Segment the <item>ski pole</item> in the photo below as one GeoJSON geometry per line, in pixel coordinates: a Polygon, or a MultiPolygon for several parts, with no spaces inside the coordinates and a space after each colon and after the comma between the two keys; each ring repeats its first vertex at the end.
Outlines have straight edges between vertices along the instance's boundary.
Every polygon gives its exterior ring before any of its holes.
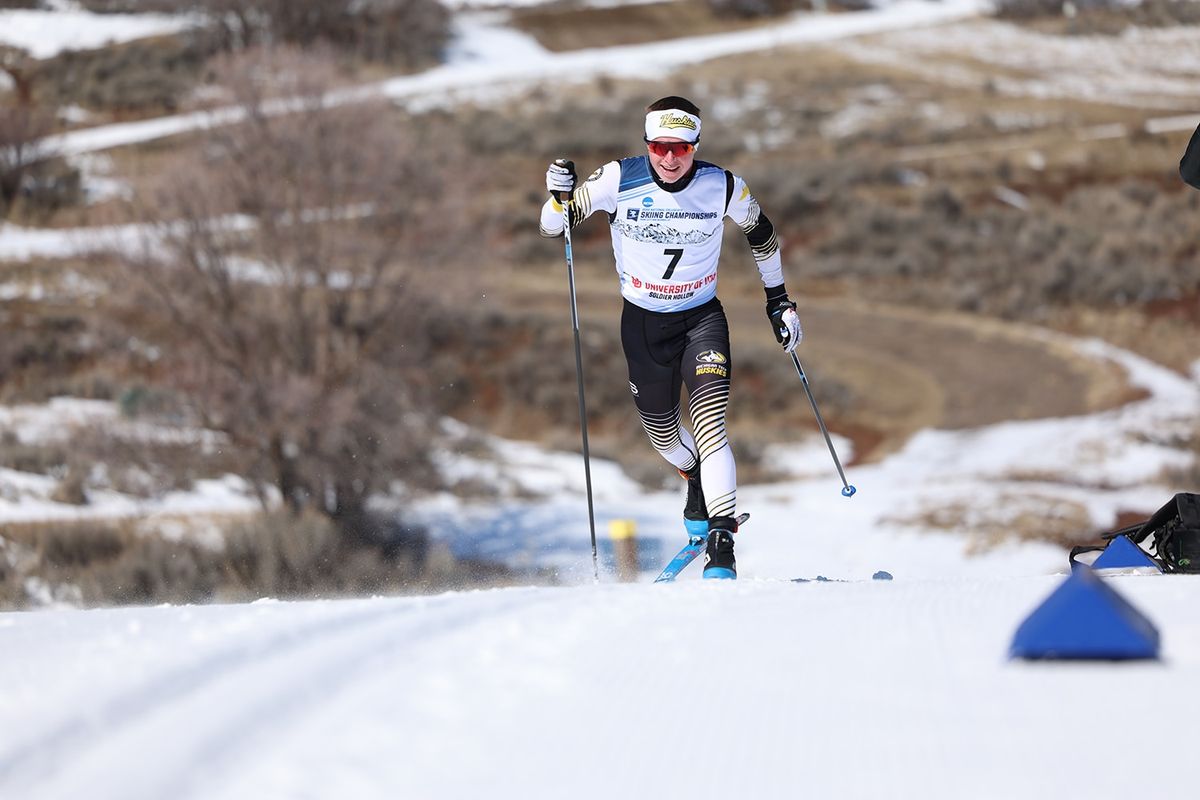
{"type": "Polygon", "coordinates": [[[571,220],[573,204],[573,193],[568,193],[564,207],[564,229],[565,253],[569,284],[577,379],[578,398],[585,476],[594,576],[594,581],[599,582],[598,557],[591,475],[582,361],[579,319],[577,305],[571,238],[571,220]]]}
{"type": "Polygon", "coordinates": [[[800,378],[819,426],[843,484],[842,495],[848,498],[856,494],[856,488],[848,483],[844,472],[835,450],[826,426],[820,413],[805,373],[797,356],[792,352],[791,357],[797,372],[800,378]]]}

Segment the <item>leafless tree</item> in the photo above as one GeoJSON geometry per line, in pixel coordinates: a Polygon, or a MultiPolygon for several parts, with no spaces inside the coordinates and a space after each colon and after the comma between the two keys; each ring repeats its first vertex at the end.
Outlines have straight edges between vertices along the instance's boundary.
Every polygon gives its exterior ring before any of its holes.
{"type": "Polygon", "coordinates": [[[6,104],[0,99],[0,216],[5,215],[15,199],[28,169],[48,156],[38,142],[53,128],[54,119],[52,114],[37,108],[33,102],[29,70],[30,59],[19,49],[0,46],[0,71],[8,75],[13,84],[12,103],[6,104]]]}
{"type": "Polygon", "coordinates": [[[139,257],[121,256],[132,292],[124,292],[123,317],[140,338],[159,349],[162,379],[188,398],[206,426],[225,433],[245,455],[244,470],[260,487],[275,486],[293,509],[317,508],[353,530],[371,493],[423,465],[431,416],[421,396],[429,380],[421,368],[428,349],[423,323],[437,310],[436,296],[453,284],[450,262],[469,239],[454,231],[457,182],[447,182],[441,173],[451,160],[443,143],[417,142],[418,133],[400,127],[388,106],[368,101],[331,107],[326,97],[334,81],[332,62],[309,53],[266,51],[236,60],[224,73],[247,121],[212,131],[199,155],[180,165],[141,207],[141,217],[154,220],[154,233],[139,257]]]}

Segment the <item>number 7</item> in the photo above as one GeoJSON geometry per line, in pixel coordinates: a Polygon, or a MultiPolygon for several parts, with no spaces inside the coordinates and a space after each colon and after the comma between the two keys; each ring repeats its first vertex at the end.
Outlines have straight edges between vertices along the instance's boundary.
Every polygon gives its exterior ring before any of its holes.
{"type": "Polygon", "coordinates": [[[684,252],[683,248],[669,248],[664,250],[664,254],[672,256],[672,259],[662,279],[666,280],[670,279],[684,252]]]}

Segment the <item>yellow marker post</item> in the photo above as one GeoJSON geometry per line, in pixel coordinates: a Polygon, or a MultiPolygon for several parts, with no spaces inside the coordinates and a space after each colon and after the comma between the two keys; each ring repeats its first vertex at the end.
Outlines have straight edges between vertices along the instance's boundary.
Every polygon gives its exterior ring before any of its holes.
{"type": "Polygon", "coordinates": [[[636,582],[639,572],[636,531],[636,521],[629,519],[616,519],[609,522],[609,533],[613,546],[618,578],[623,582],[636,582]]]}

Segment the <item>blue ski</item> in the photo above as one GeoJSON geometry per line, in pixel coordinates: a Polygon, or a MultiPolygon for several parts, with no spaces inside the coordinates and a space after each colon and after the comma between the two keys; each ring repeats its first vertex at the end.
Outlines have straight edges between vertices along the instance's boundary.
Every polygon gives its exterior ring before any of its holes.
{"type": "MultiPolygon", "coordinates": [[[[690,530],[688,542],[667,565],[656,579],[655,583],[673,581],[691,562],[695,560],[706,547],[707,539],[707,529],[702,533],[690,530]]],[[[749,519],[749,513],[743,513],[736,518],[736,522],[739,527],[749,519]]]]}

